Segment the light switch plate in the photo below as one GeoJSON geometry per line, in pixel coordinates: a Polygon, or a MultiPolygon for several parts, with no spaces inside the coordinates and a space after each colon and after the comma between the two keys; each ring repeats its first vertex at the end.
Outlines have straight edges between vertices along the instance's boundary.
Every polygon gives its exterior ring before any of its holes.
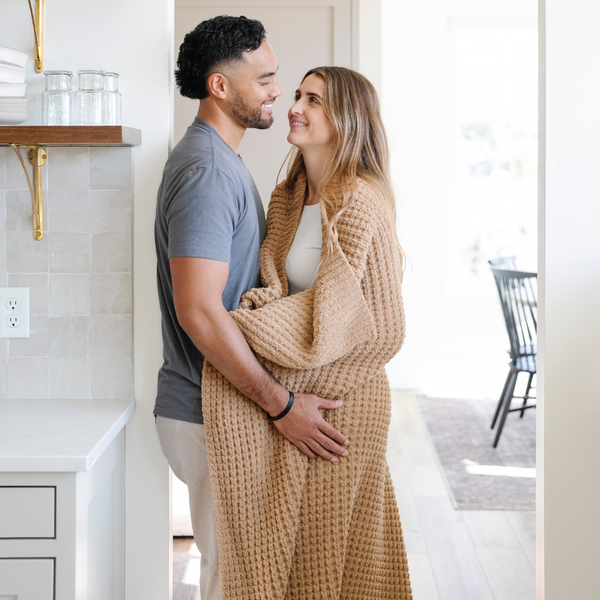
{"type": "Polygon", "coordinates": [[[30,288],[0,287],[0,338],[30,338],[30,288]]]}

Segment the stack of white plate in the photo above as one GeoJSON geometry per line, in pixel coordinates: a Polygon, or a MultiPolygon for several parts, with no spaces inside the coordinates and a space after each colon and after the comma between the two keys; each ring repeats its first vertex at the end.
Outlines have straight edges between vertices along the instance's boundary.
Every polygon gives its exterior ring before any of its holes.
{"type": "Polygon", "coordinates": [[[28,57],[25,53],[12,49],[4,47],[0,47],[0,125],[13,125],[21,123],[27,119],[27,99],[24,97],[26,88],[25,80],[26,74],[25,67],[28,57]]]}

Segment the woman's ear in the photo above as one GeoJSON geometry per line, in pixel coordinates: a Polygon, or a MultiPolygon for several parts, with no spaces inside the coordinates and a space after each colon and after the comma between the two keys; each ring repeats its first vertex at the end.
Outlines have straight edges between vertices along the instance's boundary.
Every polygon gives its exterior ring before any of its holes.
{"type": "Polygon", "coordinates": [[[207,87],[209,94],[219,99],[226,99],[226,88],[225,77],[222,73],[215,72],[210,75],[207,80],[207,87]]]}

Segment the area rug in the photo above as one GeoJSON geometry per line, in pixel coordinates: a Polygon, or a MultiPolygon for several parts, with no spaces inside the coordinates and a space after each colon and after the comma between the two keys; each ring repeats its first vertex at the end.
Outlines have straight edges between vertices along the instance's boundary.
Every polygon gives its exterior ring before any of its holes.
{"type": "MultiPolygon", "coordinates": [[[[535,466],[536,462],[535,445],[535,409],[526,411],[523,419],[519,418],[519,413],[509,413],[497,449],[492,448],[495,430],[489,429],[496,405],[496,401],[443,399],[417,395],[418,403],[441,464],[456,509],[500,509],[535,510],[535,466]]],[[[520,401],[514,400],[514,408],[520,401]]]]}
{"type": "Polygon", "coordinates": [[[173,552],[173,600],[199,600],[200,554],[173,552]]]}

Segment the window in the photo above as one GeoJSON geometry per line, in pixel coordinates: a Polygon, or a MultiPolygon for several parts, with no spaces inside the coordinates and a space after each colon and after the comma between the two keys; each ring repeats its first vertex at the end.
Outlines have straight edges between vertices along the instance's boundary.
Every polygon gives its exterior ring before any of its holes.
{"type": "Polygon", "coordinates": [[[453,201],[453,251],[450,255],[453,287],[470,292],[490,290],[488,259],[500,256],[516,256],[519,268],[536,270],[537,230],[537,32],[533,23],[505,22],[488,26],[480,21],[463,24],[451,22],[453,51],[454,96],[453,101],[453,142],[450,146],[451,160],[450,197],[453,201]]]}

